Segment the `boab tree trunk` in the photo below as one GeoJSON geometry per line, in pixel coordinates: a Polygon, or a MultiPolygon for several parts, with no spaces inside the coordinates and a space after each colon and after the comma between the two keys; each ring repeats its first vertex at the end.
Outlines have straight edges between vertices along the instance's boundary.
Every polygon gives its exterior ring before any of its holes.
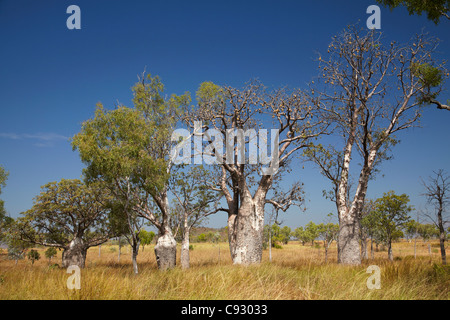
{"type": "Polygon", "coordinates": [[[83,269],[85,266],[86,255],[88,247],[84,244],[81,238],[74,238],[71,242],[68,247],[65,248],[62,254],[62,267],[67,268],[72,265],[75,265],[83,269]]]}
{"type": "Polygon", "coordinates": [[[229,235],[231,256],[234,264],[241,264],[246,265],[260,263],[262,258],[263,244],[264,211],[264,199],[256,200],[249,198],[244,198],[241,206],[238,211],[238,215],[231,215],[229,218],[229,235]]]}
{"type": "Polygon", "coordinates": [[[339,263],[348,264],[360,264],[361,260],[359,240],[359,221],[353,216],[348,214],[340,217],[339,229],[338,242],[338,250],[339,252],[338,257],[339,263]]]}
{"type": "Polygon", "coordinates": [[[170,229],[166,228],[163,234],[158,235],[157,242],[154,249],[157,263],[158,269],[162,270],[166,270],[175,267],[176,263],[176,242],[170,229]]]}

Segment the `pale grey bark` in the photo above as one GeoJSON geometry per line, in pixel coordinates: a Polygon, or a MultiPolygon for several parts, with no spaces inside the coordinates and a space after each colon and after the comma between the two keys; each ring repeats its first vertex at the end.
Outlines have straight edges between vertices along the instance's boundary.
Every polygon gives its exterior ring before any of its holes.
{"type": "Polygon", "coordinates": [[[86,255],[88,247],[84,244],[81,238],[74,238],[71,242],[69,246],[63,250],[62,257],[62,268],[66,268],[72,265],[75,265],[83,269],[85,266],[86,255]]]}
{"type": "Polygon", "coordinates": [[[164,234],[158,234],[158,238],[154,249],[157,263],[158,269],[163,270],[174,268],[176,264],[176,242],[174,238],[170,229],[166,228],[164,234]]]}
{"type": "Polygon", "coordinates": [[[189,228],[186,228],[184,233],[183,236],[181,247],[180,260],[182,269],[189,269],[190,267],[190,259],[189,244],[190,246],[189,237],[189,228]]]}

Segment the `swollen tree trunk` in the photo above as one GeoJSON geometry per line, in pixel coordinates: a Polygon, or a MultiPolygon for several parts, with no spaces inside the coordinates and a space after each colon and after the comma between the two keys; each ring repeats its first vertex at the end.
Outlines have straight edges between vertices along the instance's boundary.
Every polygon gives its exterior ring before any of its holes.
{"type": "Polygon", "coordinates": [[[182,270],[183,269],[188,269],[190,266],[190,260],[189,243],[190,245],[189,238],[189,228],[185,228],[184,230],[181,248],[181,258],[180,256],[182,270]]]}
{"type": "Polygon", "coordinates": [[[344,264],[358,265],[361,264],[361,260],[359,240],[359,222],[355,215],[348,214],[344,215],[341,214],[339,221],[338,250],[338,262],[344,264]]]}
{"type": "Polygon", "coordinates": [[[166,270],[175,267],[176,263],[176,242],[170,229],[168,228],[163,229],[163,233],[160,231],[154,250],[155,250],[156,259],[158,267],[158,269],[162,270],[166,270]]]}
{"type": "Polygon", "coordinates": [[[232,217],[233,222],[230,230],[230,218],[229,221],[229,231],[232,235],[229,235],[231,256],[234,264],[240,264],[247,265],[260,263],[262,259],[263,243],[264,211],[264,199],[260,199],[254,200],[250,197],[244,197],[237,216],[232,217]]]}
{"type": "Polygon", "coordinates": [[[72,265],[75,265],[83,269],[85,266],[86,255],[88,247],[84,244],[81,238],[75,237],[71,242],[67,248],[65,248],[62,254],[62,267],[67,268],[72,265]]]}

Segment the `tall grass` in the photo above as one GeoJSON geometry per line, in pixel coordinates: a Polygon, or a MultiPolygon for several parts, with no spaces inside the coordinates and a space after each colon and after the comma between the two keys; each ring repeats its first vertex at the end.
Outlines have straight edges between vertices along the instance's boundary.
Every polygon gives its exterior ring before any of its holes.
{"type": "MultiPolygon", "coordinates": [[[[128,248],[123,248],[119,264],[117,247],[103,246],[99,257],[98,248],[93,248],[88,251],[86,268],[81,270],[81,290],[69,290],[66,285],[69,275],[65,269],[50,267],[50,263],[43,258],[32,265],[28,260],[20,260],[16,266],[14,261],[5,260],[5,255],[0,255],[0,299],[191,299],[223,299],[240,300],[263,299],[442,299],[448,300],[450,280],[449,268],[440,265],[438,253],[429,257],[427,246],[419,247],[417,259],[412,256],[409,243],[396,243],[394,248],[397,258],[394,262],[387,261],[387,252],[376,252],[375,259],[366,261],[360,266],[344,266],[336,264],[336,247],[330,249],[328,263],[324,263],[324,251],[310,246],[302,246],[294,242],[279,249],[273,249],[271,263],[268,258],[268,250],[264,251],[262,264],[246,267],[232,265],[227,244],[194,244],[194,249],[191,253],[191,268],[185,271],[178,267],[164,272],[157,270],[152,246],[148,246],[138,254],[139,272],[138,276],[133,274],[131,263],[131,254],[128,248]],[[366,270],[369,265],[378,265],[381,270],[381,290],[368,290],[366,283],[369,275],[366,270]]],[[[60,263],[61,251],[51,263],[60,263]]]]}

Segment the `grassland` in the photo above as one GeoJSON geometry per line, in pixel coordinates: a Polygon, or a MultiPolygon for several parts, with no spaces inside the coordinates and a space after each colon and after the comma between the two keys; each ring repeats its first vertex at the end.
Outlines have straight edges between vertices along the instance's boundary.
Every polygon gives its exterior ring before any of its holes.
{"type": "Polygon", "coordinates": [[[356,267],[337,265],[336,260],[336,246],[330,248],[328,263],[324,263],[324,249],[307,245],[303,246],[294,241],[282,248],[272,250],[272,262],[269,262],[269,252],[265,249],[262,264],[248,267],[232,265],[227,243],[214,244],[196,243],[191,253],[191,268],[185,271],[178,267],[168,271],[158,271],[152,246],[146,246],[144,251],[140,251],[138,258],[140,272],[137,276],[132,273],[131,254],[128,247],[122,248],[120,262],[118,262],[118,247],[114,245],[102,245],[100,256],[98,247],[88,250],[86,266],[81,272],[81,290],[69,290],[66,284],[69,276],[64,269],[51,267],[55,262],[60,264],[61,252],[50,262],[44,258],[44,248],[39,248],[41,259],[33,264],[27,260],[19,260],[16,266],[15,261],[7,260],[5,250],[0,255],[0,300],[15,299],[176,299],[184,300],[211,299],[251,300],[256,299],[365,299],[434,299],[449,300],[450,274],[449,268],[442,266],[436,244],[432,242],[432,251],[430,256],[427,245],[419,241],[416,259],[413,254],[413,244],[406,242],[394,243],[395,261],[389,262],[385,251],[375,252],[375,257],[356,267]],[[366,283],[369,275],[366,270],[369,265],[378,265],[381,270],[381,290],[368,290],[366,283]]]}

